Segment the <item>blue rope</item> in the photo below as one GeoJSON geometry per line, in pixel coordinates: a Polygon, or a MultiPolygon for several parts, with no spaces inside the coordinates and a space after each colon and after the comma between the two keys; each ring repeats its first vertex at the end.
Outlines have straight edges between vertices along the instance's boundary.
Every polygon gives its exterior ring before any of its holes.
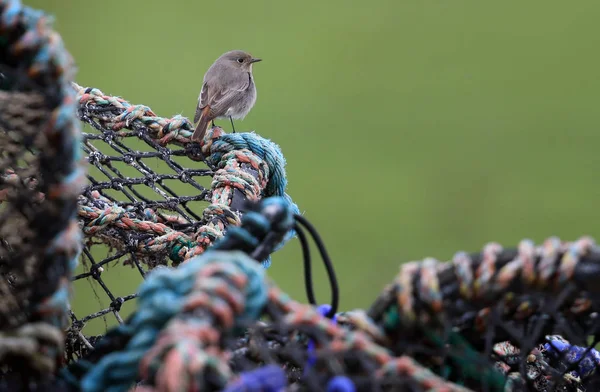
{"type": "Polygon", "coordinates": [[[249,320],[255,320],[259,315],[267,299],[267,291],[264,282],[264,269],[253,260],[241,252],[224,252],[210,250],[200,256],[195,257],[175,269],[159,268],[152,271],[140,287],[137,311],[126,324],[116,327],[120,329],[134,330],[133,336],[123,351],[109,353],[90,369],[81,382],[81,390],[87,392],[114,391],[126,391],[137,378],[140,360],[153,345],[166,323],[181,311],[187,296],[192,290],[196,281],[196,276],[201,269],[213,263],[232,263],[246,274],[249,280],[245,295],[246,300],[244,312],[236,321],[236,326],[241,327],[249,320]]]}
{"type": "MultiPolygon", "coordinates": [[[[315,345],[314,340],[310,339],[307,345],[308,356],[306,365],[304,369],[303,375],[306,376],[308,372],[316,362],[317,359],[315,355],[315,345]]],[[[326,317],[328,313],[329,313],[331,309],[331,305],[327,304],[317,306],[317,311],[322,317],[326,317]]],[[[337,315],[334,315],[330,321],[335,325],[337,321],[337,315]]]]}
{"type": "Polygon", "coordinates": [[[348,377],[344,376],[337,376],[332,378],[329,382],[327,386],[327,392],[355,392],[356,388],[354,384],[348,377]]]}
{"type": "Polygon", "coordinates": [[[569,365],[577,363],[575,373],[582,377],[586,377],[595,372],[596,368],[600,366],[600,352],[592,348],[590,349],[578,346],[572,345],[556,336],[552,336],[548,338],[549,342],[544,344],[545,349],[551,357],[561,360],[565,365],[569,365]]]}
{"type": "Polygon", "coordinates": [[[251,207],[249,211],[245,212],[241,222],[241,226],[237,226],[229,228],[225,237],[216,242],[211,249],[220,250],[242,250],[257,260],[260,260],[265,268],[269,267],[271,263],[270,253],[279,246],[280,246],[294,225],[294,211],[291,205],[282,197],[270,197],[260,201],[257,205],[251,207]]]}
{"type": "Polygon", "coordinates": [[[248,372],[241,373],[240,378],[230,385],[225,388],[222,392],[278,392],[287,386],[287,378],[285,372],[279,367],[275,365],[267,365],[248,372]]]}

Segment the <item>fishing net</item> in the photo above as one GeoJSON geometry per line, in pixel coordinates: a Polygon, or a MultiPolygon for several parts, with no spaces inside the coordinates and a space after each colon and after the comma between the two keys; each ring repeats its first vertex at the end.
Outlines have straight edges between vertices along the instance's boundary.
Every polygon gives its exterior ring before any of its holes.
{"type": "Polygon", "coordinates": [[[552,237],[538,245],[524,239],[514,250],[492,242],[476,253],[459,252],[445,263],[431,258],[405,263],[368,309],[338,310],[338,282],[323,240],[286,193],[285,159],[276,145],[254,133],[226,134],[220,127],[211,128],[200,143],[191,143],[192,125],[185,117],[160,118],[150,108],[73,83],[71,59],[44,14],[11,0],[0,0],[0,291],[0,390],[81,391],[498,391],[595,391],[600,389],[598,341],[600,250],[589,236],[568,243],[552,237]],[[308,305],[293,300],[267,276],[271,254],[293,238],[301,243],[308,305]],[[328,273],[332,296],[328,303],[319,302],[312,291],[312,240],[328,273]],[[93,287],[94,300],[82,308],[69,305],[71,284],[78,300],[84,286],[93,287]],[[140,285],[125,293],[110,273],[136,275],[140,285]],[[100,319],[106,323],[101,333],[89,326],[100,319]]]}

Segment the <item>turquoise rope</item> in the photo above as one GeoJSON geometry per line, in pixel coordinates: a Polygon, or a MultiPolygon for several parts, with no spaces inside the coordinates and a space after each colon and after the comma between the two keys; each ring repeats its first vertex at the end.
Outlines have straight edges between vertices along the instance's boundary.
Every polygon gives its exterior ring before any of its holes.
{"type": "MultiPolygon", "coordinates": [[[[132,129],[134,124],[147,127],[149,131],[149,135],[163,144],[174,143],[180,145],[190,144],[189,139],[193,132],[193,126],[187,118],[178,115],[170,119],[156,116],[149,107],[142,105],[134,105],[119,97],[106,95],[97,88],[84,88],[74,83],[74,87],[78,92],[78,101],[80,105],[94,104],[101,107],[112,106],[126,110],[120,116],[99,120],[100,126],[118,131],[123,128],[132,129]]],[[[216,167],[223,163],[223,156],[231,152],[245,149],[260,158],[267,164],[269,171],[269,178],[262,198],[277,196],[284,198],[291,206],[293,213],[300,214],[299,208],[285,192],[287,182],[285,168],[286,162],[279,146],[275,143],[253,132],[246,133],[224,134],[212,141],[205,158],[208,165],[212,167],[216,167]]],[[[295,236],[295,232],[290,230],[275,251],[279,250],[286,243],[295,236]]]]}
{"type": "MultiPolygon", "coordinates": [[[[264,197],[279,196],[284,198],[290,205],[293,213],[300,214],[299,208],[285,191],[287,184],[285,168],[286,162],[279,146],[275,143],[253,132],[243,133],[226,134],[214,141],[211,147],[211,155],[207,158],[207,162],[212,165],[216,165],[221,159],[222,155],[234,150],[247,149],[265,161],[269,167],[270,177],[269,181],[265,189],[264,197]]],[[[285,237],[280,245],[275,248],[276,252],[286,243],[295,236],[295,232],[291,229],[285,237]]]]}
{"type": "MultiPolygon", "coordinates": [[[[282,246],[282,242],[289,233],[295,222],[293,208],[283,197],[270,197],[260,201],[259,206],[260,211],[249,211],[245,212],[240,226],[235,226],[228,228],[226,236],[217,241],[210,249],[221,250],[228,250],[232,249],[245,251],[248,255],[254,252],[264,238],[270,233],[276,235],[272,240],[277,241],[275,248],[282,246]]],[[[266,259],[260,260],[265,268],[269,267],[271,263],[270,254],[266,259]]]]}
{"type": "MultiPolygon", "coordinates": [[[[225,252],[210,250],[205,253],[192,259],[175,269],[159,268],[152,271],[140,287],[137,311],[127,323],[116,328],[135,332],[124,350],[106,355],[96,364],[89,367],[89,371],[81,381],[81,390],[85,392],[118,391],[127,391],[138,376],[138,370],[141,359],[154,344],[158,336],[167,323],[181,311],[187,297],[192,291],[196,282],[196,277],[200,270],[214,263],[229,263],[249,278],[245,293],[245,309],[236,320],[236,327],[242,327],[247,321],[257,319],[267,299],[267,289],[264,283],[264,270],[256,261],[239,251],[225,252]]],[[[65,375],[73,381],[73,376],[65,375]]]]}

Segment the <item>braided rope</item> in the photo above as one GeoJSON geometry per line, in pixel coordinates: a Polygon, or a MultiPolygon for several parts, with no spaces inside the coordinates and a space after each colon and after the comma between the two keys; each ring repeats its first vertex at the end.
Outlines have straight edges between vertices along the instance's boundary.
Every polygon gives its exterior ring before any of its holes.
{"type": "MultiPolygon", "coordinates": [[[[530,379],[535,391],[544,391],[551,390],[551,383],[548,376],[548,369],[559,368],[564,373],[558,378],[566,385],[574,386],[576,390],[580,390],[581,382],[583,378],[593,375],[600,364],[600,353],[591,347],[585,348],[573,345],[560,336],[546,336],[547,342],[533,349],[526,357],[526,379],[530,379]],[[570,366],[575,366],[570,372],[565,370],[570,366]],[[555,362],[556,366],[552,365],[548,362],[555,362]]],[[[522,351],[509,342],[503,342],[495,344],[493,352],[503,360],[496,362],[496,367],[507,376],[507,382],[504,390],[507,392],[523,390],[524,377],[517,371],[512,371],[509,363],[513,364],[518,363],[522,351]]]]}
{"type": "MultiPolygon", "coordinates": [[[[225,140],[229,137],[218,126],[210,129],[201,145],[189,141],[191,125],[188,120],[180,116],[169,119],[158,117],[145,105],[132,105],[123,99],[107,95],[94,88],[85,88],[73,83],[77,96],[79,119],[94,127],[100,134],[84,133],[83,149],[91,165],[108,177],[109,181],[100,182],[89,175],[90,184],[79,198],[79,215],[88,246],[92,246],[100,241],[116,251],[116,255],[98,263],[94,261],[91,250],[86,248],[85,254],[91,265],[88,272],[78,275],[76,279],[93,277],[107,293],[111,301],[108,308],[79,319],[72,313],[72,325],[69,331],[68,357],[72,358],[93,347],[92,342],[80,333],[88,321],[112,311],[121,323],[118,313],[123,303],[136,296],[119,297],[113,296],[101,279],[104,264],[128,254],[130,258],[124,260],[124,264],[135,264],[144,276],[143,263],[150,269],[160,265],[166,265],[169,259],[174,267],[202,253],[223,235],[228,228],[238,226],[247,201],[255,201],[275,193],[281,193],[284,201],[297,213],[299,209],[283,191],[286,185],[283,156],[277,145],[254,134],[244,134],[245,145],[233,145],[225,140]],[[178,196],[163,183],[163,179],[172,179],[189,184],[199,190],[198,194],[187,197],[178,196]],[[212,168],[196,170],[185,169],[169,158],[172,156],[183,156],[193,160],[203,160],[212,168]],[[176,174],[156,174],[142,159],[158,157],[176,174]],[[144,184],[166,199],[164,202],[149,201],[135,191],[135,184],[144,184]],[[137,140],[151,147],[154,152],[146,153],[131,149],[119,141],[126,138],[137,140]],[[110,162],[124,163],[142,174],[142,178],[126,178],[110,162]],[[197,217],[185,204],[191,200],[207,200],[210,204],[203,209],[201,217],[197,217]],[[212,175],[211,190],[205,190],[192,177],[196,175],[212,175]],[[130,201],[115,200],[105,189],[113,189],[126,195],[130,201]],[[186,149],[174,150],[166,148],[168,144],[182,146],[186,149]],[[111,148],[101,149],[94,141],[99,141],[111,148]],[[176,211],[173,215],[164,214],[164,210],[176,211]],[[111,150],[117,156],[109,156],[111,150]]],[[[289,226],[279,247],[294,235],[294,230],[289,226]]],[[[268,268],[270,261],[270,252],[264,254],[263,265],[268,268]]]]}
{"type": "MultiPolygon", "coordinates": [[[[185,223],[181,216],[163,214],[147,205],[140,216],[139,205],[120,204],[100,192],[104,184],[94,182],[79,199],[79,212],[85,235],[115,242],[111,229],[148,234],[133,246],[138,254],[167,253],[178,269],[156,268],[140,289],[138,308],[131,318],[108,334],[87,357],[64,371],[53,387],[67,380],[73,388],[86,391],[125,390],[141,379],[138,391],[171,391],[207,389],[246,390],[297,390],[303,388],[350,392],[360,389],[364,378],[386,390],[407,387],[439,391],[468,391],[460,382],[473,381],[476,389],[516,391],[532,385],[535,390],[552,390],[555,386],[580,390],[585,378],[595,373],[600,361],[600,355],[586,340],[597,336],[597,278],[600,273],[600,253],[589,236],[567,244],[553,237],[537,248],[530,240],[521,241],[517,251],[505,250],[497,243],[487,244],[480,255],[458,253],[449,264],[431,258],[406,264],[367,313],[358,309],[323,318],[325,311],[295,302],[265,277],[257,261],[282,245],[293,233],[293,215],[298,210],[285,193],[284,159],[276,145],[254,134],[225,135],[218,126],[209,131],[200,144],[190,143],[191,124],[180,115],[171,119],[159,118],[147,107],[104,95],[98,90],[74,86],[78,96],[80,119],[110,130],[109,137],[150,137],[160,143],[185,146],[187,157],[203,160],[214,169],[212,191],[195,196],[211,202],[194,232],[177,230],[175,225],[185,223]],[[239,350],[253,354],[259,367],[239,373],[232,360],[237,355],[227,341],[249,326],[264,333],[259,340],[243,337],[239,350]],[[572,328],[570,341],[554,335],[543,337],[550,329],[543,317],[549,313],[555,326],[572,328]],[[274,195],[279,197],[262,201],[260,208],[244,211],[241,200],[255,200],[274,195]],[[425,355],[402,344],[412,339],[429,349],[425,355]],[[478,362],[487,356],[496,359],[497,373],[478,362]],[[517,333],[533,326],[529,342],[517,333]],[[349,366],[345,359],[360,354],[362,360],[349,366]],[[271,324],[255,322],[261,316],[271,317],[271,324]],[[266,330],[281,340],[268,342],[266,330]],[[512,317],[510,325],[497,322],[503,317],[512,317]],[[482,353],[467,345],[475,343],[482,353]],[[448,358],[454,367],[443,364],[448,358]],[[306,370],[299,376],[295,368],[306,370]],[[518,347],[505,339],[517,341],[518,347]]],[[[73,218],[83,171],[77,165],[77,129],[73,124],[64,61],[68,60],[57,36],[50,32],[42,15],[21,6],[18,1],[0,0],[0,33],[15,39],[0,42],[0,50],[11,54],[17,63],[25,62],[29,77],[44,95],[53,114],[40,128],[46,149],[37,150],[41,163],[39,173],[8,168],[1,174],[0,202],[16,203],[10,186],[28,190],[28,201],[51,206],[41,219],[33,219],[30,226],[40,234],[35,248],[44,253],[28,322],[0,332],[0,353],[19,353],[35,371],[46,375],[54,373],[64,339],[59,326],[64,326],[68,281],[79,250],[80,232],[73,218]]],[[[0,115],[17,113],[25,107],[39,110],[40,96],[13,94],[15,102],[0,95],[3,105],[0,115]]],[[[13,115],[7,122],[15,131],[40,119],[27,110],[28,121],[13,115]]],[[[90,144],[83,144],[92,165],[102,161],[104,155],[90,144]]],[[[126,163],[142,171],[146,168],[130,156],[123,156],[126,163]]],[[[112,179],[110,186],[123,187],[126,179],[112,179]]]]}
{"type": "MultiPolygon", "coordinates": [[[[560,293],[571,283],[576,281],[580,290],[596,291],[592,277],[600,272],[600,255],[591,237],[584,237],[572,243],[562,243],[556,236],[546,240],[542,246],[537,247],[529,240],[522,240],[516,252],[508,251],[503,254],[503,248],[497,243],[487,244],[480,255],[474,257],[459,251],[448,264],[429,258],[422,261],[403,264],[393,284],[379,297],[369,312],[369,316],[376,320],[385,320],[384,325],[389,332],[401,327],[411,328],[424,325],[439,326],[447,322],[448,314],[444,308],[460,299],[476,308],[477,313],[473,320],[473,325],[480,333],[486,328],[489,305],[498,303],[499,299],[506,295],[529,294],[536,292],[560,293]],[[447,289],[449,285],[454,285],[452,289],[447,289]]],[[[505,306],[514,310],[516,319],[523,320],[536,312],[535,304],[527,301],[523,302],[512,301],[505,306]]],[[[591,310],[591,301],[581,298],[570,298],[568,310],[572,315],[582,315],[591,310]]]]}
{"type": "MultiPolygon", "coordinates": [[[[404,377],[424,388],[440,388],[450,391],[467,391],[463,387],[444,380],[416,362],[406,357],[395,357],[385,348],[372,341],[374,324],[363,321],[360,325],[369,325],[370,333],[364,333],[353,323],[354,331],[335,324],[312,307],[295,302],[273,283],[264,281],[264,271],[256,262],[233,248],[243,249],[248,254],[255,254],[265,240],[280,241],[292,224],[292,207],[282,198],[264,199],[257,208],[244,215],[241,226],[231,231],[208,252],[174,269],[159,268],[154,270],[142,285],[138,309],[131,319],[111,332],[98,347],[102,352],[103,344],[109,346],[111,339],[127,336],[127,342],[122,349],[111,350],[98,357],[96,364],[81,359],[66,375],[73,384],[77,383],[76,373],[82,374],[81,385],[83,391],[126,390],[139,376],[143,382],[135,391],[162,391],[220,389],[237,390],[254,386],[256,390],[271,385],[277,390],[288,384],[274,368],[261,368],[235,376],[230,366],[223,336],[252,322],[264,311],[266,302],[278,309],[283,315],[282,324],[293,331],[309,326],[322,335],[314,345],[317,362],[349,352],[362,352],[380,367],[374,377],[383,378],[404,377]],[[269,380],[257,381],[260,375],[267,376],[269,380]],[[272,237],[272,229],[281,234],[272,237]]],[[[362,320],[361,312],[350,312],[341,316],[344,323],[349,324],[351,320],[362,320]]],[[[331,388],[352,385],[351,380],[336,378],[329,381],[331,388]]]]}
{"type": "MultiPolygon", "coordinates": [[[[116,131],[126,130],[118,134],[124,137],[135,122],[147,128],[150,136],[164,145],[172,143],[182,145],[187,145],[194,130],[192,125],[187,118],[177,115],[172,118],[165,118],[159,117],[148,107],[144,105],[133,105],[122,98],[106,95],[96,88],[84,88],[74,83],[73,85],[77,92],[79,105],[87,108],[91,105],[101,108],[112,108],[119,109],[121,113],[116,116],[98,114],[97,118],[102,127],[116,131]]],[[[202,151],[208,163],[218,167],[222,159],[221,155],[238,150],[248,150],[266,162],[272,173],[268,178],[268,184],[265,190],[265,197],[274,196],[280,196],[285,197],[285,190],[287,183],[285,171],[285,160],[279,148],[272,142],[254,133],[239,133],[226,135],[220,131],[219,136],[209,135],[202,142],[202,151]]]]}
{"type": "MultiPolygon", "coordinates": [[[[381,382],[383,378],[391,376],[395,377],[406,376],[424,390],[439,390],[464,392],[469,390],[451,382],[444,380],[410,358],[405,356],[394,357],[388,349],[373,342],[369,333],[365,333],[355,324],[355,331],[350,330],[338,325],[322,315],[315,308],[301,304],[293,300],[272,283],[270,283],[269,294],[269,302],[277,307],[285,314],[283,323],[293,330],[300,329],[304,326],[314,327],[325,336],[326,345],[315,345],[317,358],[326,359],[348,352],[361,352],[380,367],[374,375],[381,382]]],[[[359,325],[369,325],[370,323],[362,323],[359,325]]]]}
{"type": "MultiPolygon", "coordinates": [[[[29,147],[39,162],[38,172],[29,174],[33,177],[23,178],[34,191],[39,202],[36,215],[32,216],[22,212],[30,221],[29,227],[35,234],[29,247],[42,255],[34,269],[34,283],[25,308],[20,311],[27,316],[29,324],[25,324],[10,332],[5,331],[17,325],[2,325],[4,331],[0,336],[0,358],[4,360],[11,355],[28,358],[26,364],[44,375],[52,374],[63,355],[63,331],[67,322],[69,279],[76,265],[80,249],[81,237],[75,216],[77,197],[83,187],[85,178],[78,147],[80,142],[80,125],[74,116],[75,108],[74,95],[70,85],[74,72],[71,56],[64,48],[60,36],[51,29],[49,18],[40,12],[24,6],[17,0],[0,0],[0,72],[7,72],[1,88],[9,90],[8,94],[17,94],[16,89],[31,95],[31,89],[43,94],[43,107],[46,114],[33,123],[28,123],[27,114],[20,116],[25,121],[11,124],[19,124],[11,130],[24,133],[29,127],[39,136],[31,146],[22,145],[23,152],[29,147]],[[23,69],[27,75],[19,74],[23,69]],[[47,359],[40,358],[42,353],[47,359]]],[[[2,183],[4,189],[2,201],[18,205],[21,201],[10,197],[10,185],[16,184],[16,167],[4,167],[8,171],[4,175],[2,183]]],[[[11,111],[9,106],[0,113],[0,117],[9,116],[11,111]]],[[[27,111],[26,107],[20,107],[20,112],[27,111]]],[[[20,268],[24,265],[14,264],[14,268],[20,268]]],[[[13,260],[19,264],[24,260],[13,260]]],[[[9,294],[3,293],[4,299],[9,294]]]]}
{"type": "Polygon", "coordinates": [[[548,343],[544,343],[544,350],[550,354],[554,359],[561,358],[568,365],[575,364],[577,368],[573,371],[577,377],[587,377],[593,374],[598,366],[600,365],[600,354],[596,349],[579,347],[579,346],[572,345],[565,339],[560,336],[547,336],[548,343]]]}
{"type": "Polygon", "coordinates": [[[266,365],[266,366],[247,372],[240,374],[238,378],[227,386],[222,392],[251,392],[278,391],[284,389],[287,385],[287,380],[283,369],[275,365],[266,365]]]}
{"type": "MultiPolygon", "coordinates": [[[[287,183],[284,169],[285,161],[279,147],[272,142],[253,133],[226,135],[220,127],[209,129],[199,151],[195,149],[189,139],[193,131],[190,121],[179,115],[169,119],[156,116],[151,109],[143,105],[133,105],[121,98],[107,95],[95,88],[85,88],[73,83],[76,92],[79,108],[85,119],[94,119],[100,127],[115,131],[118,137],[131,137],[143,127],[144,133],[164,146],[170,143],[189,147],[188,156],[193,159],[202,159],[215,169],[211,186],[210,205],[204,210],[203,221],[207,223],[200,227],[192,236],[169,228],[164,222],[136,219],[133,208],[129,211],[104,200],[98,192],[81,198],[79,215],[85,220],[84,234],[98,236],[112,227],[135,231],[149,232],[157,236],[137,244],[136,252],[147,253],[166,252],[176,265],[202,253],[217,239],[221,238],[229,225],[239,225],[239,214],[242,204],[234,199],[237,191],[246,200],[255,201],[263,197],[282,196],[291,204],[296,213],[298,208],[284,191],[287,183]],[[100,204],[93,199],[99,199],[104,202],[100,204]]],[[[103,160],[103,154],[95,149],[89,153],[92,163],[103,160]]],[[[151,209],[147,209],[145,215],[154,219],[158,219],[151,209]]],[[[286,242],[294,235],[292,230],[286,236],[286,242]]]]}
{"type": "Polygon", "coordinates": [[[239,252],[228,252],[210,251],[201,258],[194,258],[176,269],[157,269],[150,274],[140,288],[138,310],[127,323],[119,328],[135,331],[131,339],[123,351],[104,356],[89,372],[81,382],[82,391],[103,391],[109,388],[126,388],[135,381],[139,371],[144,379],[156,382],[160,389],[166,391],[175,390],[173,385],[187,385],[186,389],[202,389],[202,373],[210,368],[212,376],[217,375],[217,383],[222,387],[231,374],[219,345],[220,335],[245,319],[257,317],[266,299],[266,290],[263,284],[264,270],[256,262],[239,252]]]}
{"type": "MultiPolygon", "coordinates": [[[[99,342],[93,355],[74,364],[63,376],[73,385],[85,385],[84,389],[101,390],[105,387],[119,385],[125,387],[136,378],[138,366],[147,379],[155,380],[159,384],[183,379],[179,373],[191,374],[180,368],[171,368],[172,364],[185,362],[175,360],[178,355],[190,355],[193,350],[200,359],[205,351],[218,354],[222,348],[215,346],[219,336],[228,330],[238,333],[243,330],[238,324],[246,324],[256,319],[258,312],[266,298],[266,292],[259,283],[256,272],[265,273],[254,260],[249,271],[243,254],[234,251],[225,254],[222,250],[242,249],[248,254],[254,254],[254,250],[263,248],[262,241],[280,243],[293,224],[293,208],[284,198],[270,198],[264,200],[244,214],[241,226],[233,228],[200,259],[194,258],[175,269],[158,268],[153,271],[140,289],[138,311],[126,322],[111,332],[99,342]],[[235,316],[237,325],[231,324],[235,316]],[[131,369],[125,373],[124,368],[131,369]]],[[[205,366],[211,375],[220,374],[219,378],[222,385],[232,376],[221,354],[214,356],[210,354],[205,366]]],[[[274,243],[266,249],[274,249],[274,243]]]]}
{"type": "Polygon", "coordinates": [[[56,357],[45,352],[49,346],[54,350],[59,350],[64,343],[63,331],[48,323],[40,322],[38,323],[28,323],[14,330],[0,333],[0,353],[19,353],[19,357],[26,359],[35,365],[35,370],[43,374],[51,374],[55,371],[56,365],[56,357]]]}
{"type": "Polygon", "coordinates": [[[414,339],[421,339],[451,325],[473,344],[497,355],[500,359],[496,366],[508,377],[507,391],[522,390],[524,382],[530,382],[534,390],[542,391],[551,390],[551,380],[577,386],[583,379],[593,374],[599,365],[597,352],[591,348],[588,338],[597,334],[596,278],[600,273],[600,252],[591,237],[583,237],[573,242],[563,242],[552,236],[537,248],[531,240],[522,240],[517,250],[505,250],[497,243],[488,243],[480,254],[456,253],[451,262],[441,263],[431,258],[402,265],[394,283],[386,288],[366,314],[383,331],[389,340],[397,340],[399,332],[414,339]],[[540,349],[534,345],[544,340],[544,334],[554,331],[557,326],[578,344],[588,348],[563,343],[562,350],[548,350],[548,343],[540,349]],[[563,368],[571,366],[572,372],[550,376],[556,366],[563,368]],[[528,358],[522,369],[511,369],[508,363],[518,363],[524,357],[528,358]],[[569,320],[577,320],[577,326],[568,326],[569,320]],[[539,315],[550,312],[552,319],[539,315]],[[548,358],[555,358],[556,362],[551,366],[548,358]],[[517,343],[519,347],[512,345],[507,338],[517,343]]]}

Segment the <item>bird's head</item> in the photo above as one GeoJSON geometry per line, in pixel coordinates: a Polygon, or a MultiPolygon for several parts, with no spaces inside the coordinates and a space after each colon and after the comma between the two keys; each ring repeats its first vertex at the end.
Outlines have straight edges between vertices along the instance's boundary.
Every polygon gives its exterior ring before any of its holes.
{"type": "Polygon", "coordinates": [[[252,65],[257,62],[261,61],[263,59],[255,58],[249,53],[244,51],[238,50],[234,50],[225,53],[217,60],[226,63],[226,65],[239,69],[246,72],[252,72],[252,65]]]}

